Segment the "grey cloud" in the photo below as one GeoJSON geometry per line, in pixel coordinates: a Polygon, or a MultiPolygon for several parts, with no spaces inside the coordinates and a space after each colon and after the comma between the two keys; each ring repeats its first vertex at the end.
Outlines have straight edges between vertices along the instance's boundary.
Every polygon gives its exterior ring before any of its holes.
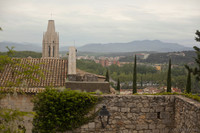
{"type": "Polygon", "coordinates": [[[7,1],[0,0],[0,26],[3,27],[4,31],[0,33],[0,41],[9,41],[24,42],[37,43],[41,44],[42,40],[42,34],[46,31],[47,21],[51,18],[50,14],[53,13],[53,18],[55,21],[56,29],[60,34],[60,39],[61,45],[69,45],[74,42],[72,41],[76,39],[77,45],[81,45],[91,43],[127,42],[132,40],[153,39],[175,41],[185,45],[194,43],[193,38],[195,30],[199,29],[200,18],[199,0],[170,0],[166,1],[154,0],[125,0],[121,1],[111,0],[83,0],[58,0],[60,1],[52,0],[47,1],[45,0],[32,0],[28,1],[24,0],[5,0],[7,1]]]}

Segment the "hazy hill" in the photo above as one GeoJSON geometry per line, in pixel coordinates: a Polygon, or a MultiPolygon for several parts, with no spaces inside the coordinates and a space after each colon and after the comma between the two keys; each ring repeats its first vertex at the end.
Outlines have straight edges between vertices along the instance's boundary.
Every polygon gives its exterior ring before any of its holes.
{"type": "Polygon", "coordinates": [[[78,51],[89,52],[124,52],[128,52],[145,51],[149,51],[166,52],[181,51],[192,50],[192,48],[186,47],[183,46],[176,43],[172,43],[162,42],[158,40],[145,40],[141,41],[134,41],[126,43],[118,43],[100,44],[88,44],[78,48],[77,47],[78,51]]]}
{"type": "MultiPolygon", "coordinates": [[[[81,52],[85,52],[102,53],[109,53],[126,52],[130,52],[147,51],[164,52],[183,51],[192,50],[192,48],[186,47],[183,46],[176,43],[170,43],[162,42],[158,40],[144,40],[142,41],[134,41],[126,43],[118,43],[100,44],[87,44],[83,46],[79,47],[77,47],[77,50],[81,52]]],[[[0,42],[0,51],[3,52],[7,51],[6,46],[10,46],[8,47],[14,46],[16,51],[30,51],[41,52],[42,50],[42,45],[37,44],[25,43],[4,42],[0,42]]],[[[60,49],[61,53],[62,51],[66,52],[67,51],[69,46],[61,47],[60,45],[60,49]]]]}
{"type": "Polygon", "coordinates": [[[7,42],[0,42],[0,51],[3,52],[7,51],[7,50],[6,46],[10,47],[14,46],[14,50],[17,51],[32,51],[41,52],[42,50],[41,46],[40,46],[37,44],[25,43],[21,43],[7,42]]]}

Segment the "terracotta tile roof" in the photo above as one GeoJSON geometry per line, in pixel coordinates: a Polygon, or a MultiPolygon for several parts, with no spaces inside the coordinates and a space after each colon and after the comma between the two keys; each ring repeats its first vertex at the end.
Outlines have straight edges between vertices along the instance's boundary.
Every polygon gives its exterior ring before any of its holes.
{"type": "MultiPolygon", "coordinates": [[[[30,63],[31,64],[40,64],[40,68],[44,73],[44,78],[37,76],[39,75],[34,74],[36,75],[32,75],[40,80],[39,82],[36,82],[32,80],[29,80],[25,83],[30,87],[42,87],[51,86],[56,87],[65,86],[65,80],[67,76],[67,60],[59,59],[51,59],[33,58],[23,58],[22,60],[21,58],[20,64],[30,63]]],[[[0,72],[0,86],[6,86],[7,81],[17,82],[16,81],[16,79],[19,77],[13,76],[12,75],[12,70],[10,65],[8,65],[3,72],[0,72]]],[[[15,69],[19,69],[20,71],[20,67],[15,69]]]]}

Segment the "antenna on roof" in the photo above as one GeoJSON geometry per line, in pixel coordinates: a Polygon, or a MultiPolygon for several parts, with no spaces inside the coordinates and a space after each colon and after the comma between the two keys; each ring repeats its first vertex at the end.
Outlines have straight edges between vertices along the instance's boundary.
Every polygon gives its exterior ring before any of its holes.
{"type": "Polygon", "coordinates": [[[53,17],[52,11],[50,15],[51,15],[51,21],[52,19],[52,15],[53,17]]]}

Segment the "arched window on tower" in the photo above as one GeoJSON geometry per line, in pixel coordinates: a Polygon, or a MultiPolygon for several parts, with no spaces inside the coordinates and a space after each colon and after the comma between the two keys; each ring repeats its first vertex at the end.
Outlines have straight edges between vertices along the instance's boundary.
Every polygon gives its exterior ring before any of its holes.
{"type": "Polygon", "coordinates": [[[50,58],[51,55],[51,47],[49,45],[49,49],[48,52],[50,58]]]}
{"type": "Polygon", "coordinates": [[[55,46],[53,46],[53,58],[55,54],[55,52],[54,54],[55,50],[55,46]]]}

